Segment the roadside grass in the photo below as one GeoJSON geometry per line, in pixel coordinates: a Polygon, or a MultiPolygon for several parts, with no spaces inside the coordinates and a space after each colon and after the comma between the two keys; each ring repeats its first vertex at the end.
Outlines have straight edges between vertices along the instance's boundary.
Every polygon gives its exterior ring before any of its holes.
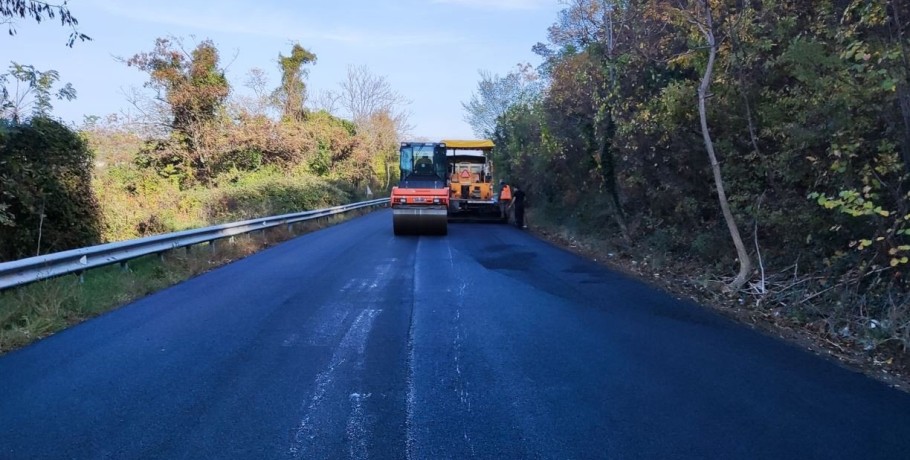
{"type": "Polygon", "coordinates": [[[125,268],[113,265],[86,271],[81,278],[74,275],[65,275],[0,292],[0,355],[25,346],[33,342],[148,295],[249,255],[283,241],[365,214],[370,211],[353,211],[343,215],[295,224],[291,232],[284,226],[218,240],[212,245],[206,243],[130,260],[125,268]]]}

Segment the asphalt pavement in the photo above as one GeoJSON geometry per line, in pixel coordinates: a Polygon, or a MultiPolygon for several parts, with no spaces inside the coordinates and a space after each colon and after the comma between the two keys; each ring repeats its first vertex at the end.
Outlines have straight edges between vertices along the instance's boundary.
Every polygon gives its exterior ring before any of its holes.
{"type": "Polygon", "coordinates": [[[432,459],[763,458],[836,459],[907,458],[910,453],[910,396],[854,372],[565,251],[511,226],[491,224],[450,224],[448,236],[393,236],[390,211],[380,211],[291,240],[133,303],[0,358],[0,459],[432,459]]]}

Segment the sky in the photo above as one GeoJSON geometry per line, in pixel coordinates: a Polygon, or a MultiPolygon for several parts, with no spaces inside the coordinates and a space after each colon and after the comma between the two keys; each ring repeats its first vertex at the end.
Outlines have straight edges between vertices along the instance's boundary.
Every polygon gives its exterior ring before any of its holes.
{"type": "Polygon", "coordinates": [[[76,101],[56,101],[53,115],[79,125],[86,115],[104,116],[130,109],[125,93],[147,81],[147,75],[116,60],[152,50],[156,37],[179,36],[190,44],[210,38],[219,50],[233,92],[243,94],[250,91],[242,85],[252,68],[265,70],[271,86],[277,86],[280,76],[277,65],[278,53],[288,55],[293,44],[298,43],[317,55],[317,62],[309,68],[308,91],[337,90],[349,66],[366,66],[371,74],[384,77],[396,91],[409,101],[411,137],[431,140],[476,137],[464,119],[463,102],[469,101],[478,84],[480,69],[503,76],[520,63],[540,64],[540,58],[530,51],[535,42],[546,42],[547,30],[564,6],[560,0],[412,0],[390,1],[348,0],[251,1],[229,0],[69,0],[70,10],[79,22],[79,30],[94,40],[65,46],[70,31],[55,20],[38,24],[26,19],[16,21],[17,35],[0,34],[0,73],[12,62],[34,66],[39,70],[58,70],[61,82],[70,82],[78,92],[76,101]]]}

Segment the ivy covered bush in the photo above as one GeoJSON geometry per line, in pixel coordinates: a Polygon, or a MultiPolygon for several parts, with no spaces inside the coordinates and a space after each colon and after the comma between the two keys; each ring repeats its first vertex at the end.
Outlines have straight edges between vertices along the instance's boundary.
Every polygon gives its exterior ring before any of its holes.
{"type": "Polygon", "coordinates": [[[3,122],[0,128],[0,243],[0,261],[10,260],[95,244],[100,241],[100,209],[92,188],[93,156],[86,143],[77,133],[59,122],[48,118],[36,117],[22,123],[3,122]]]}

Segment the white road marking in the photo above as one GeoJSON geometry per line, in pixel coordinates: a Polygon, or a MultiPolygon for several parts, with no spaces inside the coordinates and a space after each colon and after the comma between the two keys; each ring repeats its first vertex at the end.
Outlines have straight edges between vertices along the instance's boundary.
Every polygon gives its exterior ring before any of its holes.
{"type": "Polygon", "coordinates": [[[316,312],[312,329],[307,334],[307,345],[324,346],[331,342],[333,338],[337,337],[344,323],[351,311],[352,306],[341,303],[334,303],[324,305],[316,312]]]}
{"type": "Polygon", "coordinates": [[[347,427],[347,437],[349,444],[349,458],[353,460],[366,460],[368,457],[368,431],[366,418],[363,406],[363,401],[370,397],[370,393],[364,394],[358,393],[354,393],[350,395],[352,406],[351,414],[348,420],[347,427]]]}
{"type": "MultiPolygon", "coordinates": [[[[437,333],[451,340],[452,359],[451,363],[439,363],[434,378],[443,378],[446,388],[451,387],[455,397],[448,396],[448,390],[439,391],[426,385],[438,385],[439,381],[427,382],[425,373],[421,373],[419,383],[415,367],[424,363],[418,363],[415,354],[417,333],[422,333],[423,324],[418,324],[417,318],[427,314],[427,310],[419,311],[412,311],[412,322],[408,337],[408,386],[406,416],[406,456],[407,460],[424,458],[432,455],[425,450],[433,450],[433,446],[428,445],[429,428],[417,425],[417,421],[423,419],[425,407],[417,407],[418,400],[422,404],[426,404],[424,392],[429,393],[433,398],[456,399],[460,403],[460,407],[450,407],[461,416],[470,416],[472,409],[472,399],[468,382],[463,374],[466,329],[462,320],[462,311],[468,295],[469,285],[463,279],[457,287],[448,289],[444,296],[455,301],[446,304],[446,310],[451,307],[451,313],[441,313],[440,322],[432,327],[441,330],[437,333]],[[421,412],[418,416],[415,411],[421,412]]],[[[476,450],[466,420],[455,426],[447,427],[456,433],[460,429],[464,443],[453,448],[467,448],[467,452],[460,455],[476,457],[476,450]]],[[[447,275],[452,280],[461,279],[456,274],[453,249],[448,244],[448,274],[435,273],[435,277],[447,275]]],[[[415,265],[415,303],[424,301],[419,290],[423,288],[419,279],[421,272],[419,257],[415,265]]],[[[423,302],[420,307],[427,309],[434,307],[423,302]]],[[[429,314],[434,316],[437,310],[430,310],[429,314]]],[[[420,251],[421,239],[418,243],[418,252],[420,251]]]]}
{"type": "Polygon", "coordinates": [[[361,366],[367,339],[375,318],[383,310],[369,309],[361,312],[352,324],[334,352],[328,368],[316,376],[313,393],[304,410],[304,415],[298,425],[289,453],[295,458],[301,458],[309,446],[311,446],[316,436],[315,427],[312,422],[312,418],[322,402],[328,387],[333,383],[336,369],[346,363],[353,360],[357,366],[361,366]]]}
{"type": "Polygon", "coordinates": [[[356,311],[361,308],[369,309],[375,307],[379,302],[367,294],[369,291],[383,289],[388,283],[391,278],[394,259],[388,259],[375,267],[373,276],[361,278],[352,278],[340,289],[340,301],[322,305],[315,313],[310,330],[304,333],[307,345],[324,346],[332,342],[338,335],[352,310],[356,311]],[[369,299],[366,303],[361,299],[369,299]]]}
{"type": "Polygon", "coordinates": [[[357,280],[354,278],[352,278],[342,287],[341,292],[345,292],[350,290],[353,286],[357,280]]]}
{"type": "MultiPolygon", "coordinates": [[[[406,413],[406,459],[409,460],[416,458],[416,452],[417,448],[416,439],[416,428],[414,424],[415,389],[414,358],[414,320],[416,313],[412,304],[411,321],[409,326],[407,342],[408,354],[407,364],[408,368],[407,382],[406,413]]],[[[418,240],[417,252],[419,253],[422,240],[418,240]]],[[[415,278],[417,270],[418,259],[415,263],[415,278]]]]}
{"type": "Polygon", "coordinates": [[[374,280],[370,285],[370,289],[376,289],[385,284],[388,279],[388,275],[391,273],[393,261],[392,263],[391,261],[384,264],[380,265],[376,267],[376,276],[374,280]]]}
{"type": "Polygon", "coordinates": [[[408,348],[408,366],[407,385],[408,389],[406,403],[406,459],[410,460],[415,457],[416,444],[415,441],[415,429],[413,421],[414,413],[414,401],[415,397],[414,393],[415,389],[414,380],[414,345],[413,320],[409,329],[407,346],[408,348]]]}
{"type": "MultiPolygon", "coordinates": [[[[472,411],[472,403],[468,386],[468,381],[463,378],[461,368],[461,363],[463,355],[463,347],[465,336],[464,327],[461,321],[461,310],[465,302],[467,290],[467,283],[463,280],[458,288],[458,293],[456,297],[458,299],[452,322],[454,331],[453,346],[453,356],[454,366],[456,373],[453,377],[455,390],[458,395],[460,402],[469,415],[472,411]]],[[[463,437],[465,441],[471,449],[472,456],[476,455],[474,445],[467,431],[467,426],[463,426],[463,437]]]]}

